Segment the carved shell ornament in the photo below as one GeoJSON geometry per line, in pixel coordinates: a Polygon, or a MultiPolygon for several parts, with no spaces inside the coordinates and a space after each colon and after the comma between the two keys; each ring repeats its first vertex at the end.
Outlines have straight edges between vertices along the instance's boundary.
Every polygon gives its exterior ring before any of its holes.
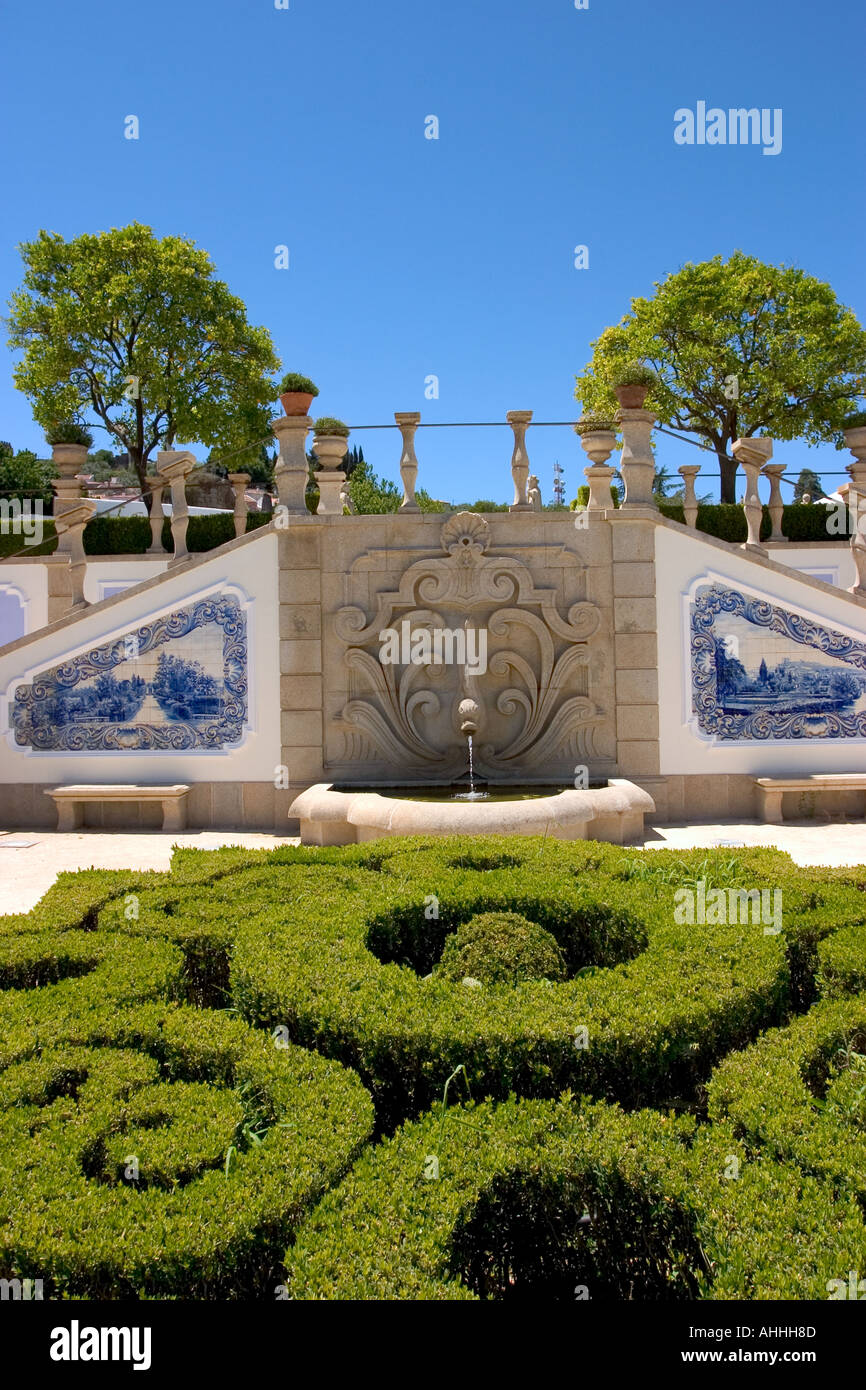
{"type": "Polygon", "coordinates": [[[457,514],[444,523],[440,535],[440,542],[444,551],[458,558],[458,563],[471,562],[471,557],[478,557],[487,550],[490,539],[489,525],[479,513],[462,512],[457,514]]]}
{"type": "Polygon", "coordinates": [[[513,759],[536,767],[565,755],[593,756],[592,729],[604,716],[583,691],[590,657],[586,644],[600,626],[600,612],[592,602],[572,603],[565,618],[556,608],[557,590],[536,587],[529,565],[513,555],[489,556],[490,526],[481,514],[462,512],[444,522],[439,537],[444,556],[416,561],[401,574],[398,590],[378,593],[372,618],[359,606],[346,606],[335,615],[335,635],[348,645],[345,665],[360,678],[370,694],[348,700],[341,715],[346,726],[362,732],[397,767],[451,776],[463,770],[465,747],[457,705],[470,696],[479,708],[471,721],[484,735],[477,766],[487,777],[520,771],[513,759]],[[491,653],[487,676],[440,664],[397,667],[380,662],[381,633],[408,621],[414,629],[484,628],[494,638],[517,642],[491,653]],[[444,716],[442,684],[452,686],[454,721],[444,716]]]}

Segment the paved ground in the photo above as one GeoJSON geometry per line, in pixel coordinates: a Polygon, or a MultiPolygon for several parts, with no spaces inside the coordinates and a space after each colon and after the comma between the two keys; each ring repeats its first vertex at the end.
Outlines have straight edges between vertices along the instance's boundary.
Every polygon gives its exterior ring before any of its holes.
{"type": "MultiPolygon", "coordinates": [[[[108,832],[65,833],[27,832],[0,832],[0,914],[27,911],[43,896],[60,871],[93,867],[168,870],[174,844],[208,850],[232,844],[261,849],[299,843],[297,839],[267,834],[205,831],[184,834],[108,832]]],[[[782,826],[770,826],[757,822],[722,822],[712,825],[671,824],[655,828],[647,833],[644,848],[709,848],[719,846],[775,846],[787,852],[799,865],[839,865],[866,864],[866,823],[862,822],[787,822],[782,826]]]]}

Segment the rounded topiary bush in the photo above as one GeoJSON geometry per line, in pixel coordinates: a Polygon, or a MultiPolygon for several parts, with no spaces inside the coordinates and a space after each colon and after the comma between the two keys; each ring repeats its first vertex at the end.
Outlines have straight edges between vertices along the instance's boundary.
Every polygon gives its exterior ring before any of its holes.
{"type": "Polygon", "coordinates": [[[346,1169],[371,1133],[371,1102],[356,1077],[335,1063],[267,1037],[217,1013],[154,1005],[127,1009],[94,1029],[88,1046],[45,1047],[0,1073],[0,1278],[42,1277],[50,1298],[232,1298],[271,1291],[279,1284],[280,1253],[304,1212],[346,1169]]]}
{"type": "Polygon", "coordinates": [[[446,943],[437,972],[443,978],[459,983],[468,977],[486,985],[506,984],[513,985],[521,982],[545,979],[556,980],[566,978],[565,961],[555,938],[543,928],[516,913],[504,912],[491,912],[477,915],[459,927],[446,943]]]}
{"type": "MultiPolygon", "coordinates": [[[[474,1096],[554,1096],[566,1087],[636,1105],[692,1093],[716,1059],[783,1017],[790,988],[784,940],[750,924],[696,928],[674,920],[674,882],[617,880],[598,865],[621,863],[605,846],[580,847],[527,841],[505,851],[501,840],[439,841],[367,845],[367,868],[302,870],[271,876],[267,909],[257,894],[257,913],[238,925],[230,968],[232,998],[247,1020],[261,1027],[285,1026],[293,1040],[353,1066],[375,1096],[380,1124],[389,1127],[431,1104],[456,1066],[464,1065],[474,1096]],[[517,913],[553,936],[569,976],[472,990],[435,971],[449,938],[473,917],[492,912],[517,913]]],[[[239,901],[253,902],[242,872],[232,882],[239,901]]]]}

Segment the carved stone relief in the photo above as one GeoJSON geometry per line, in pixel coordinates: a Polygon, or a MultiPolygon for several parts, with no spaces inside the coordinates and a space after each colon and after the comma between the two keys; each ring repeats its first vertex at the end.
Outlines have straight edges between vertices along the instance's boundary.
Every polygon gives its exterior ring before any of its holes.
{"type": "MultiPolygon", "coordinates": [[[[462,512],[446,520],[439,535],[443,554],[408,563],[396,588],[371,588],[367,607],[347,603],[335,614],[334,633],[344,648],[342,658],[348,695],[338,716],[343,746],[327,761],[336,767],[372,758],[401,780],[418,776],[443,780],[463,774],[467,764],[466,729],[473,733],[476,771],[486,778],[513,781],[571,774],[576,763],[592,766],[597,757],[593,734],[607,717],[590,696],[591,641],[598,635],[602,615],[594,603],[581,599],[560,612],[555,588],[537,586],[528,563],[516,554],[490,554],[490,528],[482,515],[462,512]],[[404,639],[398,659],[383,659],[385,635],[426,632],[452,634],[432,660],[413,662],[404,639]],[[468,653],[484,650],[484,662],[457,659],[464,646],[468,653]]],[[[539,564],[549,564],[552,550],[574,578],[584,573],[580,560],[562,547],[539,547],[539,564]]]]}

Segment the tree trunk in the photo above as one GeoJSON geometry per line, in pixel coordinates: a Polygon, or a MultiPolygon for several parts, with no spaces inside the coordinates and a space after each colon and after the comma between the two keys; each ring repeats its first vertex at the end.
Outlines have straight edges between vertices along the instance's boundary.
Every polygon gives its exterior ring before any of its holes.
{"type": "Polygon", "coordinates": [[[722,503],[736,503],[736,478],[738,467],[736,460],[727,456],[724,447],[717,451],[720,471],[720,499],[722,503]]]}
{"type": "Polygon", "coordinates": [[[149,494],[146,480],[147,474],[147,466],[141,455],[141,451],[131,446],[128,451],[130,466],[135,472],[142,494],[142,498],[149,517],[152,509],[152,500],[149,494]]]}

